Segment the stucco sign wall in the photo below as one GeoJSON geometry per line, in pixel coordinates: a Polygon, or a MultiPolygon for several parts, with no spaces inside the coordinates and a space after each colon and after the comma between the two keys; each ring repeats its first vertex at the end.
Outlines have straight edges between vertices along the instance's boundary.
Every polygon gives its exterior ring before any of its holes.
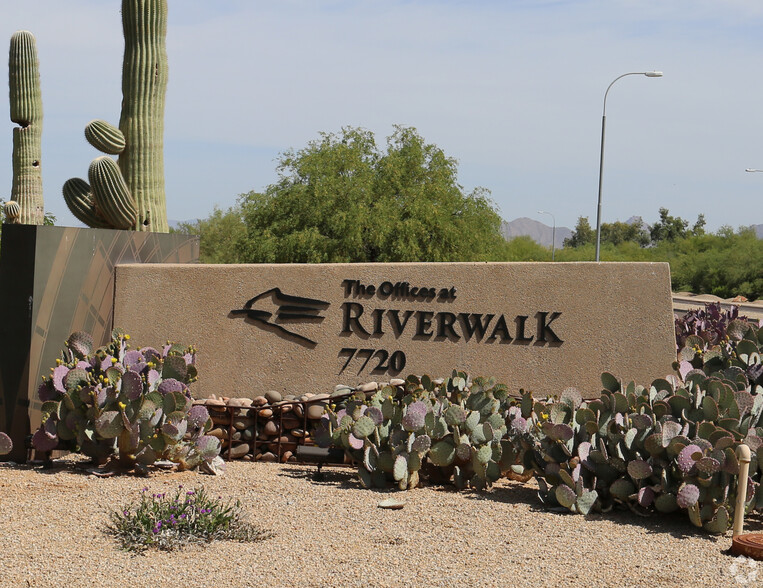
{"type": "Polygon", "coordinates": [[[538,395],[557,394],[572,385],[588,396],[598,395],[601,371],[646,383],[669,372],[675,354],[668,264],[637,263],[461,263],[419,264],[227,265],[122,265],[116,269],[114,324],[127,330],[139,344],[156,345],[168,339],[197,346],[200,381],[194,385],[196,395],[253,396],[271,388],[281,391],[328,391],[338,384],[384,381],[412,373],[446,377],[455,368],[476,375],[495,376],[512,390],[533,389],[538,395]]]}

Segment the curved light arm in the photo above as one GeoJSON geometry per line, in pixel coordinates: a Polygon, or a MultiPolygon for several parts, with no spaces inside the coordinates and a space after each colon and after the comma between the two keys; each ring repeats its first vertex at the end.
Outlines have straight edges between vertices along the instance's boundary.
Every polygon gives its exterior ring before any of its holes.
{"type": "Polygon", "coordinates": [[[633,75],[643,75],[649,77],[662,77],[663,73],[660,71],[650,71],[646,72],[631,72],[623,74],[614,79],[607,88],[605,92],[604,98],[603,111],[604,116],[606,112],[606,102],[608,93],[611,87],[620,79],[626,76],[633,75]]]}

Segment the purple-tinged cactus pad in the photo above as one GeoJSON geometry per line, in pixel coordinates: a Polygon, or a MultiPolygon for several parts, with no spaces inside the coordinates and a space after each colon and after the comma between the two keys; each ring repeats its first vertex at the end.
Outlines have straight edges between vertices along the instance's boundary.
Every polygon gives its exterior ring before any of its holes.
{"type": "Polygon", "coordinates": [[[210,417],[207,408],[203,405],[194,405],[189,411],[188,416],[187,416],[189,428],[194,429],[199,429],[205,426],[210,417]]]}
{"type": "Polygon", "coordinates": [[[208,435],[203,435],[198,438],[196,442],[196,448],[199,452],[204,460],[210,460],[219,455],[220,449],[220,442],[218,438],[208,435]]]}
{"type": "Polygon", "coordinates": [[[66,392],[66,389],[64,381],[66,376],[71,369],[65,365],[60,365],[53,369],[52,380],[53,386],[56,391],[62,394],[66,392]]]}
{"type": "Polygon", "coordinates": [[[10,437],[6,433],[0,432],[0,455],[4,455],[10,453],[13,447],[12,441],[10,437]]]}
{"type": "Polygon", "coordinates": [[[552,439],[565,442],[569,440],[574,436],[574,432],[572,428],[568,425],[564,424],[557,424],[552,426],[548,434],[552,439]]]}
{"type": "Polygon", "coordinates": [[[140,351],[136,350],[131,350],[126,352],[123,359],[123,363],[126,369],[138,372],[142,372],[142,369],[146,367],[146,362],[143,356],[140,351]]]}
{"type": "Polygon", "coordinates": [[[667,447],[670,443],[673,438],[680,435],[682,428],[680,424],[672,421],[668,421],[663,424],[662,433],[662,446],[667,447]]]}
{"type": "Polygon", "coordinates": [[[564,506],[566,508],[571,509],[572,505],[575,504],[577,496],[574,490],[568,486],[563,484],[561,484],[556,487],[555,492],[555,496],[560,505],[564,506]]]}
{"type": "Polygon", "coordinates": [[[633,427],[640,431],[645,430],[653,426],[653,421],[651,416],[647,414],[634,414],[630,415],[631,423],[633,427]]]}
{"type": "Polygon", "coordinates": [[[633,480],[641,480],[649,477],[652,473],[652,468],[649,463],[640,459],[629,461],[627,467],[628,473],[633,480]]]}
{"type": "Polygon", "coordinates": [[[143,391],[143,382],[141,376],[137,372],[131,371],[127,371],[122,375],[121,382],[121,391],[124,396],[131,401],[137,400],[141,395],[143,391]]]}
{"type": "Polygon", "coordinates": [[[414,432],[424,427],[425,419],[428,409],[427,405],[423,402],[417,401],[408,405],[406,412],[402,420],[402,424],[405,430],[410,432],[414,432]]]}
{"type": "Polygon", "coordinates": [[[379,426],[383,423],[384,419],[381,409],[377,407],[369,407],[366,412],[364,416],[368,417],[373,421],[375,426],[379,426]]]}
{"type": "Polygon", "coordinates": [[[431,439],[428,435],[424,434],[416,437],[411,447],[412,451],[417,453],[422,454],[426,453],[431,447],[431,439]]]}
{"type": "Polygon", "coordinates": [[[161,394],[165,395],[169,393],[176,392],[183,392],[185,387],[183,383],[173,378],[169,378],[164,380],[158,385],[158,390],[161,394]]]}
{"type": "Polygon", "coordinates": [[[647,508],[654,502],[655,496],[655,492],[650,486],[646,486],[639,489],[638,494],[638,502],[641,507],[647,508]]]}
{"type": "Polygon", "coordinates": [[[159,363],[162,357],[161,353],[153,347],[144,347],[139,350],[146,362],[151,362],[155,364],[159,363]]]}
{"type": "Polygon", "coordinates": [[[711,476],[717,472],[721,470],[721,464],[718,460],[711,457],[703,457],[696,462],[697,470],[702,474],[707,477],[711,476]]]}
{"type": "Polygon", "coordinates": [[[157,390],[158,386],[161,382],[161,374],[157,370],[151,369],[146,375],[146,381],[150,390],[157,390]]]}
{"type": "Polygon", "coordinates": [[[364,443],[363,439],[356,438],[352,433],[349,433],[348,438],[348,443],[352,449],[358,450],[363,449],[364,443]]]}
{"type": "Polygon", "coordinates": [[[39,399],[43,402],[52,401],[58,400],[63,392],[60,392],[56,389],[47,381],[40,384],[38,388],[38,395],[39,399]]]}
{"type": "Polygon", "coordinates": [[[109,368],[115,363],[112,359],[116,359],[111,355],[107,355],[104,359],[100,361],[99,366],[101,371],[104,372],[109,368]]]}
{"type": "Polygon", "coordinates": [[[45,429],[43,425],[33,434],[32,443],[36,449],[42,452],[46,452],[51,451],[58,446],[58,438],[49,434],[45,429]]]}
{"type": "Polygon", "coordinates": [[[683,508],[683,509],[688,508],[696,504],[699,498],[700,492],[698,487],[693,484],[683,484],[680,488],[676,497],[678,507],[683,508]]]}
{"type": "Polygon", "coordinates": [[[684,474],[688,474],[692,469],[697,461],[702,458],[702,451],[698,445],[694,444],[690,444],[682,449],[677,458],[677,462],[679,467],[684,474]]]}
{"type": "Polygon", "coordinates": [[[165,423],[162,427],[162,433],[167,437],[174,441],[180,441],[183,437],[187,429],[187,422],[186,420],[174,423],[170,422],[165,423]]]}
{"type": "Polygon", "coordinates": [[[77,331],[70,335],[66,342],[67,347],[78,357],[81,358],[90,355],[93,349],[93,338],[89,333],[82,331],[77,331]]]}

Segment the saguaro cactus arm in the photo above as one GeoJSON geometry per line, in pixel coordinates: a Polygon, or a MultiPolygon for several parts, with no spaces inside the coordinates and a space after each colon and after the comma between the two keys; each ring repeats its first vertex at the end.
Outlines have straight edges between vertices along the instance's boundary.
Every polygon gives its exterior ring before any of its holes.
{"type": "Polygon", "coordinates": [[[123,92],[122,110],[119,128],[100,120],[91,121],[84,131],[89,143],[106,154],[119,154],[118,169],[109,158],[98,158],[92,162],[89,174],[90,184],[79,179],[69,180],[64,187],[64,198],[72,213],[80,220],[91,226],[104,226],[149,231],[168,232],[163,159],[163,122],[168,70],[166,47],[167,0],[122,0],[122,16],[125,45],[122,88],[123,92]]]}
{"type": "Polygon", "coordinates": [[[27,31],[18,31],[12,35],[10,43],[9,60],[10,117],[18,126],[13,129],[13,178],[11,199],[19,204],[20,214],[10,222],[42,225],[44,221],[44,210],[41,165],[42,105],[40,86],[39,65],[34,35],[27,31]]]}

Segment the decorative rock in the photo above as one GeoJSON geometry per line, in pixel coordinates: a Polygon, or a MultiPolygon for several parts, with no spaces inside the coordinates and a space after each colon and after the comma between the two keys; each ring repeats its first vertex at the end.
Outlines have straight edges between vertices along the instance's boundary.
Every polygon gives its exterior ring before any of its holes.
{"type": "Polygon", "coordinates": [[[291,430],[291,434],[296,438],[300,438],[305,436],[305,432],[304,430],[300,428],[296,428],[296,429],[291,430]]]}
{"type": "Polygon", "coordinates": [[[321,403],[315,403],[307,406],[307,418],[313,420],[317,420],[321,418],[323,414],[325,409],[325,405],[321,403]]]}
{"type": "Polygon", "coordinates": [[[265,395],[264,395],[271,405],[282,400],[282,396],[278,391],[273,390],[266,392],[265,395]]]}
{"type": "Polygon", "coordinates": [[[243,461],[253,461],[253,457],[249,454],[245,454],[241,459],[243,461]]]}
{"type": "Polygon", "coordinates": [[[223,439],[227,439],[227,431],[224,431],[221,427],[217,427],[212,429],[206,434],[215,437],[222,440],[223,439]]]}
{"type": "Polygon", "coordinates": [[[230,459],[234,459],[241,458],[249,452],[249,444],[245,443],[241,443],[232,446],[229,454],[227,450],[222,454],[224,458],[230,459]]]}
{"type": "Polygon", "coordinates": [[[389,384],[392,386],[404,386],[405,384],[405,380],[403,379],[398,378],[394,378],[390,380],[389,384]]]}
{"type": "Polygon", "coordinates": [[[378,508],[391,509],[402,509],[405,505],[405,501],[395,498],[387,498],[378,503],[378,508]]]}
{"type": "Polygon", "coordinates": [[[293,408],[293,413],[298,419],[302,419],[304,416],[304,408],[302,404],[295,404],[293,408]]]}
{"type": "Polygon", "coordinates": [[[230,398],[227,404],[231,406],[242,407],[248,407],[252,405],[252,400],[248,398],[230,398]]]}
{"type": "Polygon", "coordinates": [[[379,389],[379,386],[377,382],[368,382],[368,383],[360,385],[358,388],[359,391],[364,392],[371,392],[375,391],[379,389]]]}
{"type": "Polygon", "coordinates": [[[273,416],[273,410],[269,408],[263,408],[256,412],[258,413],[257,414],[258,418],[262,419],[263,418],[269,418],[273,416]]]}
{"type": "Polygon", "coordinates": [[[221,416],[210,414],[211,417],[214,424],[228,426],[230,423],[230,417],[226,415],[227,416],[221,416]]]}
{"type": "Polygon", "coordinates": [[[252,406],[259,407],[259,406],[263,406],[268,404],[268,399],[264,396],[258,396],[254,398],[252,402],[252,406]]]}
{"type": "Polygon", "coordinates": [[[206,403],[205,401],[206,406],[224,406],[225,404],[222,399],[214,398],[215,397],[211,397],[206,399],[206,403]]]}
{"type": "Polygon", "coordinates": [[[334,391],[336,393],[345,393],[354,391],[354,388],[351,387],[347,385],[345,385],[339,384],[341,385],[336,385],[334,391]]]}
{"type": "Polygon", "coordinates": [[[238,417],[233,420],[233,425],[235,429],[241,430],[245,429],[250,426],[254,426],[254,419],[238,417]]]}
{"type": "Polygon", "coordinates": [[[271,420],[267,422],[263,428],[263,433],[267,435],[271,436],[275,435],[279,433],[279,428],[276,422],[271,420]]]}
{"type": "Polygon", "coordinates": [[[293,455],[292,451],[285,451],[281,457],[281,463],[285,463],[290,460],[293,456],[293,455]]]}
{"type": "Polygon", "coordinates": [[[231,436],[231,440],[235,442],[236,441],[241,441],[242,439],[242,435],[241,431],[237,430],[231,436]]]}
{"type": "Polygon", "coordinates": [[[277,460],[276,455],[270,452],[266,452],[261,454],[260,460],[264,462],[276,462],[277,460]]]}
{"type": "Polygon", "coordinates": [[[298,427],[302,424],[301,420],[294,417],[290,415],[283,418],[281,422],[283,428],[288,430],[293,429],[298,427]]]}
{"type": "Polygon", "coordinates": [[[245,440],[250,441],[254,438],[255,434],[255,430],[253,426],[249,427],[248,427],[241,432],[242,434],[242,438],[245,440]]]}

